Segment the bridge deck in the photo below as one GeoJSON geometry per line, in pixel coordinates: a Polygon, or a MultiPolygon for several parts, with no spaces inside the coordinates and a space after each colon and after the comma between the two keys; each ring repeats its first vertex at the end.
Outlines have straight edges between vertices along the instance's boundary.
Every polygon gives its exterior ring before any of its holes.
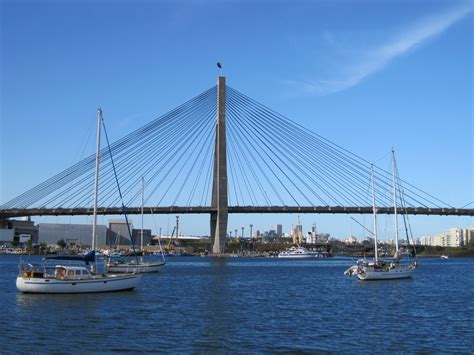
{"type": "MultiPolygon", "coordinates": [[[[239,213],[243,214],[258,213],[278,214],[287,213],[339,214],[372,214],[372,206],[360,207],[334,206],[229,206],[228,213],[239,213]]],[[[30,208],[28,209],[8,209],[0,210],[0,218],[9,218],[31,216],[56,216],[93,215],[93,208],[30,208]]],[[[438,208],[414,207],[398,208],[398,213],[406,213],[412,215],[435,215],[468,216],[474,216],[474,209],[438,208]]],[[[215,208],[200,206],[188,207],[171,206],[167,207],[144,207],[144,214],[209,214],[218,212],[215,208]]],[[[99,207],[97,211],[98,215],[120,215],[124,213],[120,207],[99,207]]],[[[389,207],[379,207],[377,210],[379,214],[393,214],[393,208],[389,207]]],[[[141,207],[130,207],[125,211],[129,214],[141,214],[141,207]]]]}

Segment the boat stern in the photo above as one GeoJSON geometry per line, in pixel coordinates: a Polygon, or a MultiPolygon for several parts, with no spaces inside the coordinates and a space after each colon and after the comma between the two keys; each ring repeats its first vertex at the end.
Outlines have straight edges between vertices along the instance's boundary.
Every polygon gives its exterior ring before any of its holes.
{"type": "Polygon", "coordinates": [[[360,274],[360,267],[358,265],[354,265],[350,267],[344,272],[344,275],[354,276],[360,274]]]}
{"type": "Polygon", "coordinates": [[[22,276],[17,276],[16,282],[16,286],[19,291],[24,292],[28,292],[27,285],[25,283],[25,278],[22,276]]]}

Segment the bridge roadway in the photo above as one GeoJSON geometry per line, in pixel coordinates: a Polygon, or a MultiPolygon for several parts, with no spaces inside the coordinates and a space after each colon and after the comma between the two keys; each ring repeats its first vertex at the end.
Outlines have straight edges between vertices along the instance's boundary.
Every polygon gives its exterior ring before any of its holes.
{"type": "MultiPolygon", "coordinates": [[[[256,213],[302,213],[325,214],[372,214],[372,206],[360,207],[330,206],[228,206],[228,213],[238,213],[245,214],[256,213]]],[[[0,219],[31,216],[60,216],[89,215],[93,214],[93,208],[29,208],[27,209],[6,209],[0,210],[0,219]]],[[[405,208],[398,208],[399,214],[406,213],[411,215],[468,216],[474,216],[474,209],[438,208],[414,207],[409,207],[405,208]]],[[[143,214],[207,214],[216,213],[218,209],[202,206],[187,207],[172,206],[168,207],[144,207],[143,214]]],[[[118,207],[100,207],[96,210],[98,215],[119,215],[123,214],[122,208],[118,207]]],[[[393,214],[393,207],[377,207],[378,214],[393,214]]],[[[141,207],[128,207],[126,210],[127,214],[141,214],[141,207]]]]}

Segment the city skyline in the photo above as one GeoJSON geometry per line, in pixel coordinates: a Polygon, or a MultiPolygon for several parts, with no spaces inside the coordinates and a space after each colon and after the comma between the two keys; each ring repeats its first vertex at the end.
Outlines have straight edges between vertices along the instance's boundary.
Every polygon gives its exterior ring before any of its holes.
{"type": "MultiPolygon", "coordinates": [[[[319,228],[316,220],[310,221],[300,217],[303,236],[312,231],[314,226],[317,234],[328,235],[332,238],[340,240],[344,240],[351,236],[361,239],[373,238],[373,235],[369,231],[372,226],[372,216],[367,215],[358,219],[359,223],[351,220],[347,234],[336,234],[328,230],[319,228]]],[[[252,235],[256,237],[258,232],[261,236],[266,233],[273,232],[278,235],[277,225],[282,225],[282,236],[287,237],[291,237],[291,228],[296,229],[298,225],[296,220],[292,223],[287,225],[279,223],[275,225],[271,226],[255,224],[255,220],[250,218],[246,224],[228,226],[227,238],[235,238],[235,230],[239,239],[244,232],[244,238],[250,238],[250,225],[252,225],[252,235]]],[[[145,226],[144,229],[150,230],[153,236],[157,236],[161,233],[162,237],[171,235],[175,226],[175,219],[176,215],[169,215],[166,223],[160,224],[153,223],[145,226]]],[[[393,225],[393,216],[389,216],[381,221],[379,216],[378,232],[380,241],[393,241],[395,237],[393,225]]],[[[36,225],[41,224],[72,224],[76,223],[90,226],[92,223],[92,216],[83,216],[84,220],[74,222],[72,217],[69,223],[62,218],[53,218],[49,217],[39,218],[32,218],[36,225]]],[[[180,235],[203,237],[209,236],[209,232],[196,233],[192,225],[185,224],[187,217],[191,217],[192,221],[192,215],[180,215],[180,235]]],[[[428,238],[441,234],[453,229],[465,229],[474,228],[474,225],[455,225],[429,233],[414,233],[413,239],[428,238]]],[[[98,216],[98,225],[107,226],[112,222],[120,221],[125,223],[125,220],[116,215],[113,219],[109,216],[98,216]]],[[[140,230],[141,226],[140,223],[134,223],[133,218],[129,218],[129,222],[134,230],[140,230]]],[[[406,238],[403,228],[399,228],[400,238],[406,238]]]]}
{"type": "MultiPolygon", "coordinates": [[[[463,1],[446,3],[416,2],[410,4],[395,2],[387,4],[341,2],[336,4],[302,2],[289,10],[285,2],[270,5],[265,2],[181,4],[124,2],[114,6],[99,1],[91,15],[91,4],[47,2],[6,2],[2,2],[2,91],[0,204],[5,202],[69,166],[93,151],[93,139],[88,139],[98,106],[103,107],[112,139],[117,139],[214,84],[218,71],[214,63],[221,61],[229,84],[288,117],[370,161],[378,161],[388,169],[383,159],[394,145],[403,178],[455,207],[472,206],[473,197],[472,56],[473,28],[472,3],[463,1]],[[226,26],[221,26],[218,17],[231,12],[233,16],[225,17],[226,26]],[[135,13],[134,19],[127,16],[131,10],[135,13]]],[[[412,216],[415,235],[428,235],[454,226],[465,227],[474,224],[471,217],[434,217],[412,216]]],[[[362,229],[347,216],[311,215],[302,217],[318,224],[326,232],[342,238],[362,229]]],[[[230,215],[229,230],[254,223],[258,219],[268,229],[280,222],[287,231],[297,215],[230,215]]],[[[208,234],[208,216],[189,216],[188,225],[197,234],[208,234]]],[[[146,216],[146,228],[154,228],[152,218],[146,216]]],[[[83,217],[65,218],[59,220],[88,220],[83,217]]],[[[157,216],[158,224],[168,217],[157,216]]]]}

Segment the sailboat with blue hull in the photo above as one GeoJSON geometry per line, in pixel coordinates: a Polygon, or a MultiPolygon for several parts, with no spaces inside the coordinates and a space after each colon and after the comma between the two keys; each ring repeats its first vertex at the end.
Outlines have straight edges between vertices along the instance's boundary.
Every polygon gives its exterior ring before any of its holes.
{"type": "Polygon", "coordinates": [[[82,256],[54,256],[45,259],[43,265],[34,265],[27,263],[21,263],[19,273],[16,280],[16,287],[21,291],[25,293],[56,293],[63,294],[70,293],[74,294],[107,292],[133,290],[138,284],[141,278],[140,274],[133,273],[120,275],[101,273],[96,272],[100,256],[95,252],[96,248],[97,200],[98,196],[99,164],[100,138],[100,130],[102,122],[102,112],[99,108],[98,116],[96,163],[94,201],[93,229],[92,238],[92,251],[82,256]]]}

